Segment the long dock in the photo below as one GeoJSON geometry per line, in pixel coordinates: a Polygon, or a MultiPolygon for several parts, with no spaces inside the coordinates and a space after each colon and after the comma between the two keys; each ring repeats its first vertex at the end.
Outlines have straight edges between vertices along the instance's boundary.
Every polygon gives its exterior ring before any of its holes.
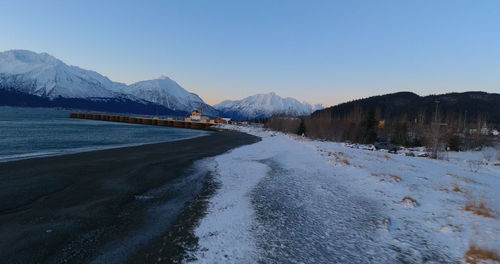
{"type": "Polygon", "coordinates": [[[127,123],[148,125],[152,125],[173,127],[193,129],[210,130],[215,123],[207,120],[195,121],[176,120],[171,118],[164,119],[157,117],[147,117],[133,116],[113,114],[89,113],[70,113],[70,117],[73,118],[85,119],[106,121],[127,123]]]}

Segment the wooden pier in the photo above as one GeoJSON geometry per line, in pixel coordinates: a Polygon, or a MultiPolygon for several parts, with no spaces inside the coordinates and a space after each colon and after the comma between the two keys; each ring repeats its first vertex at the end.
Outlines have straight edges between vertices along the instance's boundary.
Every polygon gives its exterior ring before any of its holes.
{"type": "Polygon", "coordinates": [[[70,117],[73,118],[85,119],[106,121],[127,123],[148,125],[165,126],[183,128],[194,129],[209,130],[216,124],[208,120],[195,121],[175,120],[171,118],[164,119],[157,117],[150,117],[132,116],[113,114],[89,113],[70,113],[70,117]]]}

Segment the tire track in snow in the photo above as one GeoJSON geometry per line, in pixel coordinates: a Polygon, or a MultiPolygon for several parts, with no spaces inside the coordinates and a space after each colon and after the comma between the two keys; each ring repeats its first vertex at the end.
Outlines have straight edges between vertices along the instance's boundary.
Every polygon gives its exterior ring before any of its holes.
{"type": "Polygon", "coordinates": [[[251,194],[251,198],[255,211],[257,223],[252,226],[260,256],[259,263],[449,263],[453,262],[434,248],[428,248],[426,241],[413,234],[401,241],[392,239],[391,234],[387,231],[380,205],[361,196],[354,194],[341,185],[336,183],[334,177],[324,177],[320,171],[313,169],[306,171],[295,168],[288,169],[278,161],[269,159],[262,162],[270,167],[270,171],[266,177],[260,181],[251,194]]]}

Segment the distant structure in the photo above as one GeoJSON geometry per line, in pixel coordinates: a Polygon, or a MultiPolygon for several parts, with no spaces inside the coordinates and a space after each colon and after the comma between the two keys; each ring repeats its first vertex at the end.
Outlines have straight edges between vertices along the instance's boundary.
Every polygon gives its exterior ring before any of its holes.
{"type": "Polygon", "coordinates": [[[229,124],[231,123],[231,118],[217,117],[216,119],[216,123],[220,123],[229,124]]]}
{"type": "Polygon", "coordinates": [[[201,114],[201,112],[197,110],[193,110],[191,114],[191,115],[190,119],[194,121],[200,121],[202,117],[201,114]]]}
{"type": "Polygon", "coordinates": [[[385,120],[380,120],[379,122],[378,120],[378,125],[376,126],[380,129],[384,129],[385,127],[385,120]]]}

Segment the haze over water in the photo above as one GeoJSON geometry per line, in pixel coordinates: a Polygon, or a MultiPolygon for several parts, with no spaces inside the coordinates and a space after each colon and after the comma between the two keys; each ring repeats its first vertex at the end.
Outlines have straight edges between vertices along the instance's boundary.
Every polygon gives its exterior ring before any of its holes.
{"type": "Polygon", "coordinates": [[[140,144],[173,141],[205,135],[210,132],[177,128],[149,126],[101,121],[73,119],[69,118],[70,110],[35,108],[0,107],[0,162],[33,157],[54,155],[140,144]]]}

